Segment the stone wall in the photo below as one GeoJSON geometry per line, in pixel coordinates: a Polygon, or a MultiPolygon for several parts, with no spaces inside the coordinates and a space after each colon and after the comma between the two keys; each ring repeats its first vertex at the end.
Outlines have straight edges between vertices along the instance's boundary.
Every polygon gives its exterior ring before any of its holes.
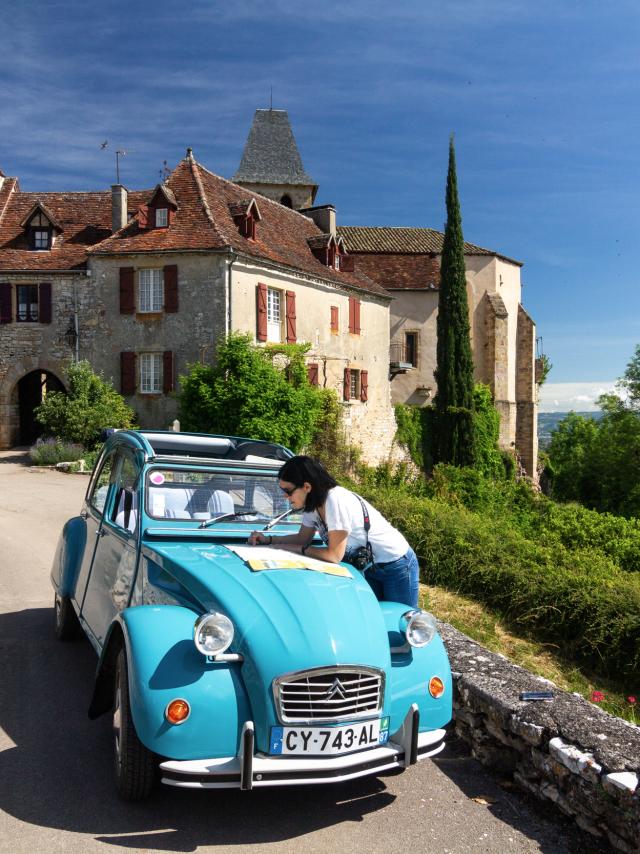
{"type": "Polygon", "coordinates": [[[557,690],[548,680],[535,676],[501,656],[488,651],[447,624],[440,623],[440,632],[448,651],[454,678],[454,724],[456,733],[470,746],[473,756],[527,793],[554,804],[584,830],[620,851],[630,854],[640,851],[640,728],[608,714],[578,695],[557,690]],[[521,691],[553,690],[552,701],[520,701],[521,691]]]}

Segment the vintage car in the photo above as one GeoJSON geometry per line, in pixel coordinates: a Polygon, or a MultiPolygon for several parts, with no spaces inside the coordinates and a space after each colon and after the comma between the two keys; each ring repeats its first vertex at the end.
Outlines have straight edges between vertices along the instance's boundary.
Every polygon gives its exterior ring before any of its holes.
{"type": "Polygon", "coordinates": [[[278,469],[292,453],[279,445],[238,438],[172,432],[118,431],[108,439],[90,481],[82,511],[65,524],[52,567],[56,635],[63,640],[85,633],[99,657],[89,716],[112,715],[117,789],[125,799],[147,797],[156,779],[173,786],[196,788],[234,788],[334,782],[401,769],[441,751],[452,708],[451,672],[433,616],[398,603],[378,602],[364,577],[352,566],[319,561],[274,548],[247,546],[250,531],[268,528],[274,535],[296,531],[301,518],[292,512],[278,481],[278,469]]]}

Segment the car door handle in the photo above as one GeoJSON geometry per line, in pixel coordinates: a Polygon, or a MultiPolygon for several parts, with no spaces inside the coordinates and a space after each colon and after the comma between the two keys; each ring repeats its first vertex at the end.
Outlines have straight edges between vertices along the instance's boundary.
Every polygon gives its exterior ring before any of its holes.
{"type": "Polygon", "coordinates": [[[96,531],[96,537],[103,537],[106,533],[106,531],[102,528],[101,528],[96,531]]]}
{"type": "Polygon", "coordinates": [[[84,519],[88,519],[89,515],[88,511],[86,510],[82,510],[79,515],[84,519]]]}

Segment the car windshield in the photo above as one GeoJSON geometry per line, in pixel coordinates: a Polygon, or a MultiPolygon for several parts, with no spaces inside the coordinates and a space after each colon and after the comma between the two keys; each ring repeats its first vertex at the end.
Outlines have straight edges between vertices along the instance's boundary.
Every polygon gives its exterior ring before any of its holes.
{"type": "MultiPolygon", "coordinates": [[[[186,469],[163,467],[155,467],[146,474],[146,511],[152,518],[166,520],[192,520],[203,521],[221,517],[221,524],[250,522],[257,525],[261,523],[266,524],[285,513],[289,508],[289,502],[279,486],[276,472],[258,473],[224,472],[212,469],[186,469]]],[[[286,522],[300,524],[301,513],[293,513],[286,518],[286,522]]]]}

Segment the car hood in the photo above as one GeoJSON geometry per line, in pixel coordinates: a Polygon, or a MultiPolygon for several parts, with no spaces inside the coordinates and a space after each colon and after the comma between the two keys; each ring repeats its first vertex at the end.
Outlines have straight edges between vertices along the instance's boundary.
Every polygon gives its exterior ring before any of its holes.
{"type": "Polygon", "coordinates": [[[357,570],[350,568],[350,577],[344,578],[302,568],[252,571],[239,556],[223,545],[190,543],[155,544],[145,547],[145,556],[172,578],[171,588],[177,582],[186,598],[196,600],[203,610],[222,611],[234,622],[235,634],[232,650],[243,654],[242,675],[253,705],[263,706],[268,718],[273,716],[270,685],[276,676],[313,667],[347,664],[363,665],[387,670],[390,665],[389,639],[380,607],[369,585],[357,570]]]}

